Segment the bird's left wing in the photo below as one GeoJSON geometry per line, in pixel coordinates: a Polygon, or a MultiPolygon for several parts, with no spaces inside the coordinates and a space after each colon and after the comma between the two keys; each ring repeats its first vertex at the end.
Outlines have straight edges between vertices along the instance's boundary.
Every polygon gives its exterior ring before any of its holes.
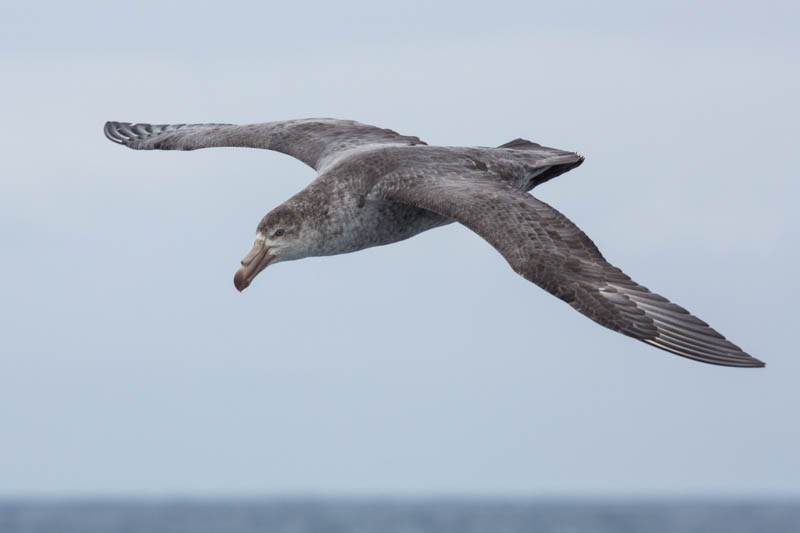
{"type": "Polygon", "coordinates": [[[137,150],[192,150],[211,147],[246,147],[273,150],[290,155],[319,171],[343,152],[356,148],[369,145],[425,145],[418,137],[400,135],[394,131],[364,124],[354,121],[325,118],[291,120],[244,125],[222,124],[195,124],[155,125],[141,123],[107,122],[103,131],[109,140],[137,150]]]}
{"type": "Polygon", "coordinates": [[[763,363],[744,352],[698,318],[676,304],[638,284],[620,270],[607,262],[592,241],[564,215],[530,195],[480,171],[441,163],[425,168],[408,168],[392,172],[375,185],[374,194],[383,199],[419,207],[456,220],[481,236],[500,252],[518,274],[538,285],[601,325],[672,353],[706,363],[742,367],[761,367],[763,363]]]}

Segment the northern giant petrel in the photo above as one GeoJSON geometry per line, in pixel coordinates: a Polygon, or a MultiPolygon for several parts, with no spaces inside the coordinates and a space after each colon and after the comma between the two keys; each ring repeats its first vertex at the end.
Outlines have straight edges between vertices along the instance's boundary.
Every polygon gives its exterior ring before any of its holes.
{"type": "Polygon", "coordinates": [[[314,168],[319,174],[310,185],[268,213],[258,225],[255,244],[234,276],[235,287],[242,292],[269,263],[350,252],[407,239],[421,232],[457,221],[481,236],[503,255],[515,272],[553,294],[599,324],[672,353],[706,363],[742,367],[765,366],[684,309],[640,285],[606,261],[592,241],[564,215],[527,193],[534,187],[582,164],[582,156],[517,138],[497,148],[429,146],[418,138],[352,121],[329,119],[303,119],[246,125],[217,124],[159,125],[107,122],[104,129],[107,139],[134,149],[191,150],[209,147],[234,146],[275,150],[292,156],[314,168]]]}

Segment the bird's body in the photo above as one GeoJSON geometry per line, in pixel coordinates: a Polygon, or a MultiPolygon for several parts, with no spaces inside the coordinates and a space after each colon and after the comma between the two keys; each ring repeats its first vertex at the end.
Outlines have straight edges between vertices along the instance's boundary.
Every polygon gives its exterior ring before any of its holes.
{"type": "Polygon", "coordinates": [[[452,220],[423,209],[384,200],[376,196],[371,186],[380,178],[380,172],[369,162],[373,159],[402,157],[401,149],[392,148],[391,150],[380,150],[374,154],[367,153],[355,161],[346,160],[331,166],[309,185],[284,203],[280,208],[289,208],[296,213],[303,213],[309,220],[313,220],[313,228],[316,234],[308,256],[333,255],[352,252],[371,247],[388,244],[409,238],[421,232],[452,222],[452,220]]]}
{"type": "Polygon", "coordinates": [[[381,196],[380,181],[394,171],[416,165],[461,165],[468,169],[483,167],[499,180],[507,180],[509,184],[521,190],[528,190],[531,185],[531,177],[542,168],[523,168],[524,164],[514,160],[520,154],[508,149],[510,162],[498,158],[491,171],[484,161],[490,159],[487,155],[495,149],[485,149],[416,145],[407,147],[399,146],[369,148],[331,163],[314,181],[282,205],[297,212],[306,213],[314,221],[319,233],[314,243],[317,247],[309,255],[317,256],[341,254],[404,240],[424,231],[454,222],[453,220],[424,209],[386,200],[381,196]]]}
{"type": "Polygon", "coordinates": [[[253,249],[244,259],[233,281],[239,291],[247,287],[256,275],[273,262],[345,253],[404,240],[426,230],[458,221],[491,243],[518,273],[564,301],[599,324],[678,355],[713,364],[748,367],[763,366],[695,316],[635,282],[617,268],[609,264],[589,238],[559,212],[527,193],[534,187],[583,163],[579,154],[545,147],[519,138],[496,148],[430,147],[418,139],[360,123],[330,119],[307,119],[240,126],[219,124],[160,125],[107,122],[104,132],[110,140],[137,149],[169,149],[188,150],[216,146],[241,146],[271,149],[289,154],[318,170],[318,177],[304,189],[266,215],[259,224],[253,249]]]}

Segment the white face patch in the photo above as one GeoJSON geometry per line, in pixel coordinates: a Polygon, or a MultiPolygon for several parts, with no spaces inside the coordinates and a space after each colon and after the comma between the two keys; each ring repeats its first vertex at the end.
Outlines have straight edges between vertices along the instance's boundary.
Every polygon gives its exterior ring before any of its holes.
{"type": "Polygon", "coordinates": [[[256,234],[256,241],[264,242],[266,239],[265,235],[260,231],[257,231],[256,234]]]}

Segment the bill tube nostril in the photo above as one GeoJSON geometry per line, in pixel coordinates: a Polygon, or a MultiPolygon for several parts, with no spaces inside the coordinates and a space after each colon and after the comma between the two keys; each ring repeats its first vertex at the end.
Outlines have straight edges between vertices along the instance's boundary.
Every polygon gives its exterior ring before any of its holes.
{"type": "Polygon", "coordinates": [[[240,292],[249,286],[255,276],[259,274],[275,257],[268,254],[269,249],[262,240],[256,240],[253,248],[241,262],[242,266],[235,274],[234,279],[234,286],[240,292]]]}

